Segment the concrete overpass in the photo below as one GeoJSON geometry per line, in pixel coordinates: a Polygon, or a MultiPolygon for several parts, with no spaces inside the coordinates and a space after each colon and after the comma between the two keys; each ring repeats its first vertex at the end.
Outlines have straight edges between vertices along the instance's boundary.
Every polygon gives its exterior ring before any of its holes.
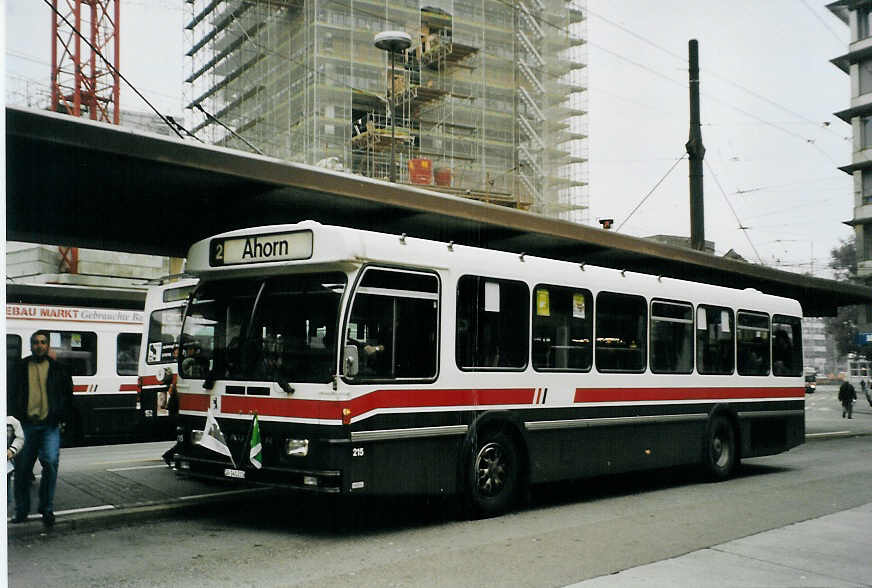
{"type": "Polygon", "coordinates": [[[813,278],[506,208],[410,187],[261,156],[154,135],[44,111],[6,107],[7,192],[6,201],[7,240],[13,240],[183,257],[193,241],[228,229],[312,219],[328,223],[441,240],[743,288],[748,287],[800,300],[807,316],[834,315],[838,306],[872,303],[872,289],[854,284],[813,278]]]}

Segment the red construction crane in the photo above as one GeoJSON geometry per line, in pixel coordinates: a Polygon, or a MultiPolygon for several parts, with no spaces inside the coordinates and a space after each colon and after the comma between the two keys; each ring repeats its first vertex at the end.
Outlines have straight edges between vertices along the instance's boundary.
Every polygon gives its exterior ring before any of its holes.
{"type": "Polygon", "coordinates": [[[93,120],[119,124],[120,118],[119,49],[120,45],[119,0],[52,0],[52,69],[51,76],[52,110],[77,116],[87,116],[93,120]]]}

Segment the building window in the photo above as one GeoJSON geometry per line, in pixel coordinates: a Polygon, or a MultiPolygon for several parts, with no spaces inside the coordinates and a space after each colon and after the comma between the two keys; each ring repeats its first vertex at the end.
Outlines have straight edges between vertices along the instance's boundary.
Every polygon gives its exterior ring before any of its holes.
{"type": "Polygon", "coordinates": [[[860,118],[861,134],[862,148],[865,149],[872,147],[872,116],[868,116],[860,118]]]}
{"type": "Polygon", "coordinates": [[[864,225],[862,228],[862,249],[859,253],[861,257],[860,257],[859,261],[866,261],[872,259],[872,226],[868,225],[864,225]]]}
{"type": "Polygon", "coordinates": [[[864,170],[862,173],[862,205],[872,204],[872,170],[864,170]]]}
{"type": "Polygon", "coordinates": [[[872,92],[872,60],[865,60],[858,63],[859,73],[859,91],[860,95],[872,92]]]}
{"type": "Polygon", "coordinates": [[[872,7],[868,6],[857,7],[856,15],[857,13],[857,40],[865,39],[870,36],[869,17],[870,11],[872,7]]]}

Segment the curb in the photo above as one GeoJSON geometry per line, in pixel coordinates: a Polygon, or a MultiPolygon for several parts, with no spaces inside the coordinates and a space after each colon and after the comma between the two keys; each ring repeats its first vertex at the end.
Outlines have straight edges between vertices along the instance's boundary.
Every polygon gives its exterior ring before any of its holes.
{"type": "Polygon", "coordinates": [[[168,518],[173,515],[195,516],[207,513],[225,504],[234,502],[244,495],[271,490],[271,488],[250,488],[239,491],[195,498],[176,498],[166,502],[156,502],[142,505],[99,508],[75,513],[56,515],[56,522],[52,529],[45,529],[38,514],[25,523],[13,524],[7,520],[7,539],[28,539],[66,533],[79,533],[118,527],[131,523],[147,521],[155,521],[168,518]]]}
{"type": "Polygon", "coordinates": [[[843,438],[868,436],[872,435],[872,432],[860,431],[861,432],[853,431],[834,431],[832,432],[823,432],[806,434],[805,437],[806,442],[813,441],[843,438]]]}

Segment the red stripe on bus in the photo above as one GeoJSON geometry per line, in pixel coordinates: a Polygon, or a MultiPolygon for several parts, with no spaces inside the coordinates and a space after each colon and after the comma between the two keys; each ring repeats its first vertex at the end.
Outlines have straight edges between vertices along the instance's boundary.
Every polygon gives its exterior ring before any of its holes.
{"type": "Polygon", "coordinates": [[[192,394],[178,393],[179,409],[183,411],[200,411],[204,412],[208,409],[209,401],[209,395],[203,394],[192,394]]]}
{"type": "Polygon", "coordinates": [[[138,388],[136,384],[121,384],[119,390],[123,392],[134,392],[138,390],[138,388]]]}
{"type": "Polygon", "coordinates": [[[606,402],[670,401],[693,400],[710,400],[776,398],[804,398],[804,389],[799,387],[711,387],[709,388],[577,388],[575,393],[574,402],[579,403],[606,402]]]}
{"type": "Polygon", "coordinates": [[[141,378],[143,386],[150,386],[159,385],[163,383],[162,381],[158,380],[156,376],[152,375],[142,376],[141,378]]]}
{"type": "Polygon", "coordinates": [[[74,385],[73,387],[73,391],[76,392],[87,392],[88,390],[88,385],[84,385],[78,384],[80,385],[74,385]]]}
{"type": "MultiPolygon", "coordinates": [[[[525,404],[532,404],[535,392],[533,388],[517,389],[416,389],[380,390],[346,401],[267,398],[249,396],[223,395],[221,401],[222,413],[248,414],[254,412],[264,416],[292,417],[331,420],[341,420],[343,409],[350,408],[352,418],[377,409],[446,407],[457,406],[483,406],[525,404]]],[[[179,394],[180,410],[205,411],[208,407],[209,396],[204,394],[179,394]]]]}

